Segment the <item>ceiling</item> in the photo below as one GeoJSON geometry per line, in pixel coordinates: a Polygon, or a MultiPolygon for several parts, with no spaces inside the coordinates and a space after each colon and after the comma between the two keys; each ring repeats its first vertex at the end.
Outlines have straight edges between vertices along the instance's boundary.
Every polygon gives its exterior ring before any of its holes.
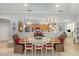
{"type": "Polygon", "coordinates": [[[79,13],[79,4],[77,3],[70,3],[72,4],[68,3],[61,3],[63,4],[59,3],[60,4],[56,3],[58,4],[54,3],[28,3],[26,8],[24,5],[24,3],[0,3],[0,13],[79,13]],[[57,8],[56,5],[59,5],[57,8]]]}

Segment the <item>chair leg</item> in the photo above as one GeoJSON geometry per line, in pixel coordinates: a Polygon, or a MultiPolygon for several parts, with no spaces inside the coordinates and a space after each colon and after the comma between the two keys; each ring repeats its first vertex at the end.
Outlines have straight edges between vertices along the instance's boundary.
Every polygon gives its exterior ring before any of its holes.
{"type": "Polygon", "coordinates": [[[41,54],[43,57],[43,50],[41,48],[41,54]]]}
{"type": "Polygon", "coordinates": [[[26,53],[26,48],[25,50],[25,55],[26,53]]]}
{"type": "Polygon", "coordinates": [[[35,53],[34,53],[36,56],[36,50],[35,48],[35,53]]]}
{"type": "Polygon", "coordinates": [[[46,50],[46,56],[47,54],[47,48],[46,50]]]}
{"type": "Polygon", "coordinates": [[[53,47],[53,51],[55,55],[55,51],[53,47]]]}
{"type": "Polygon", "coordinates": [[[52,53],[54,56],[55,52],[54,48],[52,48],[52,49],[52,53]]]}
{"type": "Polygon", "coordinates": [[[33,49],[31,51],[32,53],[32,57],[33,55],[33,49]]]}
{"type": "Polygon", "coordinates": [[[52,48],[52,55],[54,55],[54,52],[52,48]]]}

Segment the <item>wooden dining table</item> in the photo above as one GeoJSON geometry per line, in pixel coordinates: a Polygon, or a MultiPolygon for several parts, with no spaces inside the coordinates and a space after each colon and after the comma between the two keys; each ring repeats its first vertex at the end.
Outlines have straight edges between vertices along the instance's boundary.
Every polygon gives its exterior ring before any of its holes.
{"type": "Polygon", "coordinates": [[[43,38],[39,40],[40,39],[30,38],[25,38],[21,40],[20,39],[20,44],[31,43],[33,43],[35,45],[39,45],[43,44],[44,45],[49,42],[51,42],[55,44],[56,43],[60,43],[60,40],[57,38],[51,38],[43,37],[43,38]]]}

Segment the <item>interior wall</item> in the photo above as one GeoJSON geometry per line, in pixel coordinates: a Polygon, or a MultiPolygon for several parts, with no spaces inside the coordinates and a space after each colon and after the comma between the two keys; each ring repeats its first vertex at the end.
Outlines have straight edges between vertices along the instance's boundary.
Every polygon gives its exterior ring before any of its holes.
{"type": "Polygon", "coordinates": [[[78,16],[79,15],[74,14],[62,14],[64,13],[60,14],[31,14],[33,13],[25,14],[20,13],[22,14],[18,14],[14,13],[14,14],[7,13],[3,14],[5,13],[0,13],[0,18],[3,18],[8,19],[12,21],[17,19],[17,21],[20,17],[28,19],[27,18],[34,20],[34,19],[39,20],[43,19],[42,18],[54,17],[58,20],[55,22],[61,22],[65,21],[65,22],[69,20],[74,21],[75,18],[75,21],[78,16]]]}
{"type": "MultiPolygon", "coordinates": [[[[11,36],[10,36],[11,38],[13,33],[18,33],[17,31],[17,22],[20,18],[20,17],[28,19],[28,18],[33,20],[36,19],[34,20],[39,20],[39,22],[40,22],[42,18],[46,18],[47,19],[49,17],[55,17],[56,18],[55,22],[58,23],[64,23],[65,24],[75,22],[75,24],[77,20],[78,22],[78,17],[79,19],[78,15],[74,14],[30,14],[32,13],[26,14],[19,14],[13,13],[15,14],[5,13],[6,14],[1,13],[0,16],[0,18],[4,18],[10,20],[10,27],[11,33],[10,31],[11,36]],[[15,28],[16,26],[16,31],[13,31],[12,26],[13,28],[13,23],[15,23],[16,24],[15,28]]],[[[24,33],[20,33],[22,35],[24,33]]]]}

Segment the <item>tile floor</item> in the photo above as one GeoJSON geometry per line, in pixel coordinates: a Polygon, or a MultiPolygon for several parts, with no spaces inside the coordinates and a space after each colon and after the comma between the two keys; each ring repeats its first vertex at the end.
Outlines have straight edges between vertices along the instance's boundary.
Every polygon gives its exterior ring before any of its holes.
{"type": "MultiPolygon", "coordinates": [[[[65,45],[64,43],[65,47],[65,51],[63,52],[56,52],[54,56],[79,56],[79,44],[74,44],[73,42],[73,38],[66,38],[65,41],[65,45]]],[[[14,54],[13,52],[13,48],[8,47],[8,43],[6,42],[0,42],[0,56],[25,56],[25,54],[14,54]]],[[[30,54],[29,55],[30,57],[30,54]]]]}

